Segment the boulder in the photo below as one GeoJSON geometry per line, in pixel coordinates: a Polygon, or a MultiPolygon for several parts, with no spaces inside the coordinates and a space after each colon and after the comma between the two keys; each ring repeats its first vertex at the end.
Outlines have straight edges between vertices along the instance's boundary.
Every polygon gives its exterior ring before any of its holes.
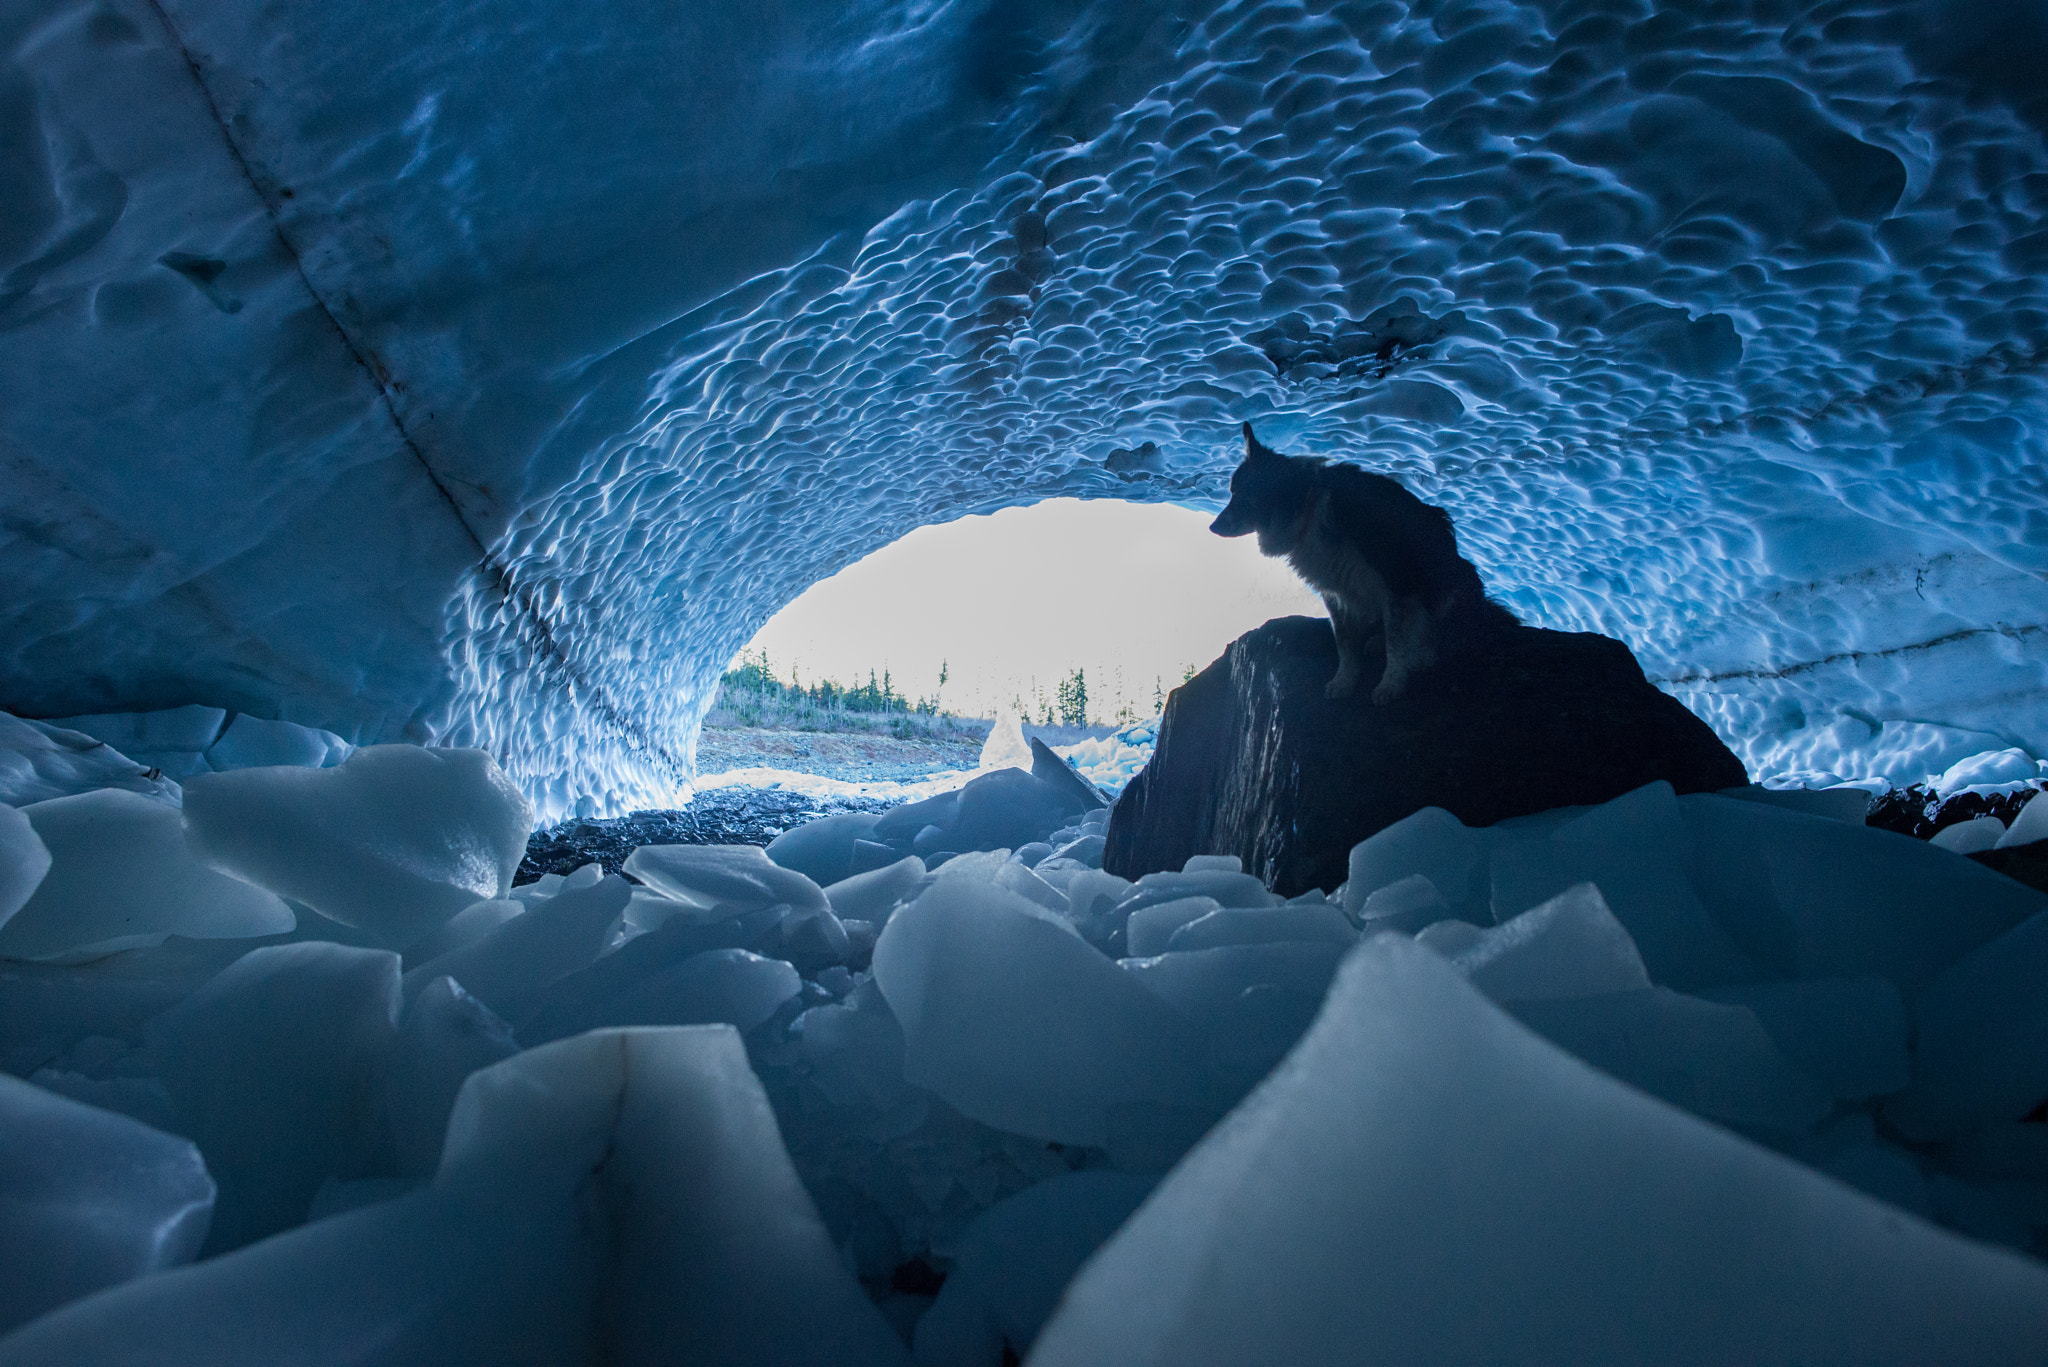
{"type": "MultiPolygon", "coordinates": [[[[1282,897],[1345,882],[1348,853],[1359,841],[1425,807],[1441,807],[1472,828],[1560,807],[1603,803],[1659,778],[1681,793],[1719,790],[1748,782],[1743,766],[1706,724],[1648,682],[1626,645],[1605,636],[1518,627],[1488,638],[1484,646],[1420,674],[1403,696],[1382,707],[1362,695],[1330,701],[1322,693],[1337,664],[1327,620],[1291,616],[1271,621],[1235,641],[1216,662],[1171,694],[1164,711],[1152,760],[1123,791],[1111,814],[1102,868],[1125,878],[1182,867],[1191,855],[1234,854],[1282,897]]],[[[1376,678],[1381,667],[1375,651],[1366,661],[1365,678],[1376,678]]]]}

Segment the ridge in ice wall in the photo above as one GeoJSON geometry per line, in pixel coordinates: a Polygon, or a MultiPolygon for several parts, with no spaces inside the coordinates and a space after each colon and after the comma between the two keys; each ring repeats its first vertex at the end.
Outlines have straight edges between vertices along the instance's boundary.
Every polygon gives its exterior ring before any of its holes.
{"type": "Polygon", "coordinates": [[[403,738],[487,746],[551,814],[662,801],[690,771],[696,724],[725,659],[803,587],[922,523],[1061,494],[1220,504],[1241,420],[1285,444],[1388,471],[1453,512],[1473,558],[1527,620],[1618,634],[1762,774],[1918,778],[1984,750],[2048,756],[2048,487],[2041,472],[2048,323],[2048,121],[2023,72],[2042,25],[1984,8],[1903,3],[1121,4],[795,6],[744,15],[597,13],[569,21],[513,0],[404,14],[315,7],[38,0],[0,24],[0,522],[0,706],[40,717],[201,703],[328,728],[354,743],[403,738]]]}

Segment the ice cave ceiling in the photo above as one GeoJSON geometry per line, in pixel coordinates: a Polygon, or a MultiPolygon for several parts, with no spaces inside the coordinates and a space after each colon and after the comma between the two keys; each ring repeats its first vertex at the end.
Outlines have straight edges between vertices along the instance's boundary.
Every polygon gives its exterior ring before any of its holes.
{"type": "Polygon", "coordinates": [[[1055,495],[1215,502],[1246,417],[1275,445],[1361,460],[1447,505],[1495,589],[1533,622],[1615,633],[1764,772],[1909,773],[2001,745],[2048,757],[2048,281],[2048,24],[2034,5],[1734,0],[1314,4],[919,0],[562,7],[515,0],[380,6],[211,0],[16,0],[0,16],[0,706],[30,716],[209,702],[376,738],[485,744],[554,811],[661,797],[688,767],[705,691],[735,647],[800,589],[919,524],[1055,495]]]}

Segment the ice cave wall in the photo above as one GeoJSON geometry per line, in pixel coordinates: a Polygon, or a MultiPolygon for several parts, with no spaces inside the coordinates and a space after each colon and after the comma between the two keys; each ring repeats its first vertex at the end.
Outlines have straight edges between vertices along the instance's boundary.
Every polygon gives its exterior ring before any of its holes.
{"type": "Polygon", "coordinates": [[[567,9],[512,0],[421,7],[131,0],[29,0],[0,14],[0,707],[35,716],[206,702],[327,727],[355,740],[428,738],[491,747],[551,813],[663,800],[690,768],[696,721],[723,660],[801,588],[921,523],[1060,494],[1216,502],[1245,417],[1275,444],[1365,461],[1447,505],[1490,581],[1531,621],[1614,632],[1763,771],[1920,776],[1984,749],[2048,756],[2048,282],[2043,21],[2026,5],[1603,0],[1544,3],[947,3],[931,0],[567,9]]]}

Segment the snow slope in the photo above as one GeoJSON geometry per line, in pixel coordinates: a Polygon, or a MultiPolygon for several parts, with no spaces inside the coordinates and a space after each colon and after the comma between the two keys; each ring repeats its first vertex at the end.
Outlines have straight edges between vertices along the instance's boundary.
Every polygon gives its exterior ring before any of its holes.
{"type": "Polygon", "coordinates": [[[1276,445],[1360,459],[1448,506],[1490,581],[1531,621],[1615,632],[1764,773],[1920,777],[1988,749],[2048,755],[2048,485],[2042,471],[2048,176],[2036,82],[2043,27],[2019,8],[1846,0],[1164,4],[1121,0],[576,10],[505,0],[433,8],[36,0],[0,27],[0,581],[0,707],[38,717],[202,704],[324,728],[355,744],[406,737],[489,748],[549,815],[666,799],[690,771],[696,721],[730,652],[802,588],[921,523],[1060,494],[1217,503],[1243,418],[1276,445]]]}

